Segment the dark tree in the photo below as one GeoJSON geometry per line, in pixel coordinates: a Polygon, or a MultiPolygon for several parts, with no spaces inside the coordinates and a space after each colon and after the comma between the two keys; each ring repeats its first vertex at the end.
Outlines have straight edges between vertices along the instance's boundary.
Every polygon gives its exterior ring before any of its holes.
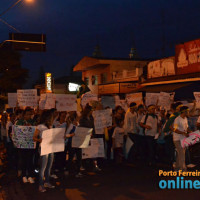
{"type": "Polygon", "coordinates": [[[39,84],[45,84],[45,71],[43,66],[40,66],[38,79],[36,83],[39,84]]]}
{"type": "Polygon", "coordinates": [[[28,69],[25,69],[21,67],[21,54],[18,52],[11,50],[8,48],[0,48],[0,92],[3,94],[5,94],[9,92],[16,92],[17,89],[21,89],[26,82],[28,78],[28,69]]]}

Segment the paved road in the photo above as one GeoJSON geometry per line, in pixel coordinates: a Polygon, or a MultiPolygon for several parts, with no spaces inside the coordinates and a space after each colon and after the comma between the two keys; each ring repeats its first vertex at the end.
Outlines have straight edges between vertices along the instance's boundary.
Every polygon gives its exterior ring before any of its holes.
{"type": "Polygon", "coordinates": [[[148,199],[146,200],[166,199],[170,200],[177,199],[175,200],[184,199],[199,199],[199,194],[200,194],[198,190],[162,190],[158,188],[158,183],[161,178],[158,175],[158,171],[161,167],[154,169],[146,167],[130,165],[127,164],[119,167],[117,167],[114,165],[110,165],[104,166],[104,170],[98,174],[90,172],[86,174],[83,178],[67,177],[62,176],[56,181],[52,182],[57,185],[55,189],[50,189],[45,193],[39,193],[38,190],[37,184],[24,184],[20,181],[16,179],[14,174],[10,172],[5,175],[0,179],[0,183],[2,187],[0,194],[0,199],[7,200],[66,200],[64,199],[73,200],[117,200],[148,199]]]}

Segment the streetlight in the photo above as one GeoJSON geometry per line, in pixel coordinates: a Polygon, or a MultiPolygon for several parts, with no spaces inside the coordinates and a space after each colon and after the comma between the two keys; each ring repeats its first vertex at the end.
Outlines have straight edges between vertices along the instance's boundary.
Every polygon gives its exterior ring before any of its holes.
{"type": "Polygon", "coordinates": [[[33,0],[24,0],[28,3],[33,3],[35,1],[33,0]]]}
{"type": "Polygon", "coordinates": [[[8,26],[12,29],[16,31],[17,32],[21,32],[19,31],[14,27],[12,26],[4,20],[2,19],[1,18],[3,15],[4,15],[10,10],[21,2],[24,1],[27,3],[29,3],[29,4],[34,2],[34,0],[17,0],[17,1],[10,6],[10,7],[0,14],[0,20],[1,22],[8,26]]]}
{"type": "Polygon", "coordinates": [[[10,7],[0,14],[0,18],[1,17],[5,14],[11,9],[21,2],[24,1],[28,3],[32,3],[35,1],[33,0],[17,0],[17,1],[10,6],[10,7]]]}

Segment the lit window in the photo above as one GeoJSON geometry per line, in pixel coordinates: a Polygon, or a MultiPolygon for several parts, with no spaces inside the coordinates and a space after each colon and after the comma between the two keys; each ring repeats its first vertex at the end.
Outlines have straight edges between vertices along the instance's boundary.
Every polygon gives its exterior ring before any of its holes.
{"type": "Polygon", "coordinates": [[[98,85],[98,76],[96,75],[94,76],[92,76],[92,81],[91,79],[92,85],[98,85]]]}

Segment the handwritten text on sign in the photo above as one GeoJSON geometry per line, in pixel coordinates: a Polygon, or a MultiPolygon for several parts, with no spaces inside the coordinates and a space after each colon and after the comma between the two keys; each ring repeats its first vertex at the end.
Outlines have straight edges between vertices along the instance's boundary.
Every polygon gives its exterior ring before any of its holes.
{"type": "Polygon", "coordinates": [[[64,150],[64,145],[65,147],[64,140],[65,128],[52,128],[54,129],[49,129],[45,131],[43,131],[42,135],[41,152],[41,156],[46,155],[52,153],[59,152],[63,152],[64,150]]]}
{"type": "Polygon", "coordinates": [[[55,104],[56,98],[55,94],[51,93],[46,93],[48,94],[41,94],[40,98],[39,107],[41,110],[48,109],[50,109],[55,108],[55,104]]]}
{"type": "Polygon", "coordinates": [[[77,148],[86,148],[88,147],[92,132],[93,129],[81,127],[77,127],[75,131],[75,135],[72,140],[72,147],[77,148]]]}
{"type": "Polygon", "coordinates": [[[111,126],[112,126],[112,109],[107,109],[103,110],[97,110],[93,112],[94,121],[95,129],[100,129],[105,128],[111,126]]]}
{"type": "Polygon", "coordinates": [[[35,89],[29,89],[27,90],[17,90],[17,94],[18,102],[20,107],[29,106],[37,106],[37,90],[35,89]]]}
{"type": "Polygon", "coordinates": [[[56,94],[56,105],[57,111],[77,111],[77,108],[76,95],[59,94],[58,94],[56,94]]]}
{"type": "Polygon", "coordinates": [[[93,94],[90,92],[86,93],[82,96],[81,102],[81,106],[82,104],[83,108],[87,105],[86,104],[91,102],[92,101],[98,101],[98,97],[97,94],[93,94]]]}
{"type": "Polygon", "coordinates": [[[17,93],[8,93],[8,103],[9,107],[13,108],[17,106],[17,93]]]}
{"type": "Polygon", "coordinates": [[[89,144],[88,148],[82,149],[82,159],[92,158],[105,157],[104,146],[103,138],[95,138],[90,140],[90,146],[89,144]]]}
{"type": "Polygon", "coordinates": [[[146,93],[146,98],[145,102],[146,106],[148,106],[152,104],[155,105],[157,104],[160,94],[161,93],[146,93]]]}
{"type": "Polygon", "coordinates": [[[35,126],[13,126],[12,140],[13,140],[14,145],[16,148],[29,149],[34,149],[35,145],[34,144],[33,137],[35,130],[35,126]]]}
{"type": "Polygon", "coordinates": [[[137,105],[142,104],[143,104],[142,95],[142,93],[134,93],[130,94],[126,94],[126,99],[129,106],[131,104],[129,103],[135,102],[137,105]]]}

